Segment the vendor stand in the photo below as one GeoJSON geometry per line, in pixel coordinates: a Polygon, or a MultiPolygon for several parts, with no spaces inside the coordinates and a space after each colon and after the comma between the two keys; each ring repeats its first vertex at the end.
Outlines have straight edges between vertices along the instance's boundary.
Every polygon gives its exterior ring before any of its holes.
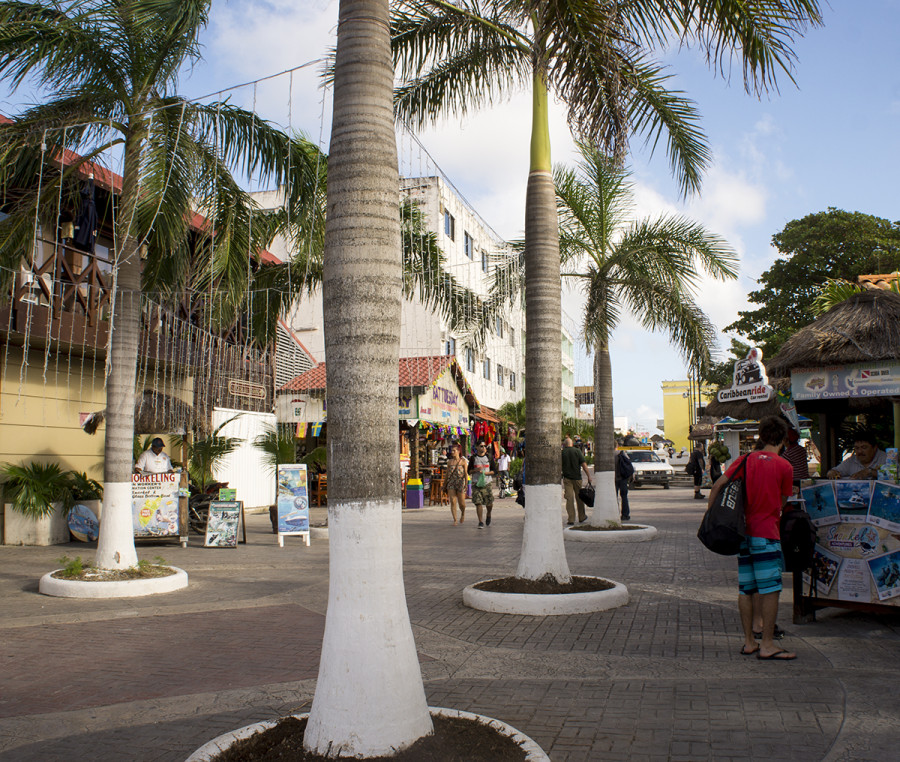
{"type": "MultiPolygon", "coordinates": [[[[812,324],[793,334],[770,364],[773,373],[791,378],[790,394],[798,412],[819,418],[822,475],[839,462],[838,430],[846,417],[893,411],[895,449],[898,443],[900,408],[900,295],[888,291],[874,290],[858,294],[830,309],[812,324]]],[[[816,581],[803,574],[810,591],[803,595],[804,580],[798,572],[794,577],[794,622],[812,620],[816,608],[830,606],[878,611],[900,610],[900,497],[896,468],[881,471],[876,482],[813,482],[802,490],[808,510],[817,526],[816,581]]]]}

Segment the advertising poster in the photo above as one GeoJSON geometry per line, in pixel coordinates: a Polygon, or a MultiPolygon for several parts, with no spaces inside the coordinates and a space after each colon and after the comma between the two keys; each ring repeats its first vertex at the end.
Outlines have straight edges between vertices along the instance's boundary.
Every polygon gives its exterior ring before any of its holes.
{"type": "Polygon", "coordinates": [[[883,555],[868,559],[868,566],[874,582],[879,600],[886,600],[900,595],[900,549],[883,555]]]}
{"type": "Polygon", "coordinates": [[[309,496],[308,489],[307,468],[305,464],[278,465],[278,484],[277,493],[278,527],[278,534],[292,534],[305,533],[309,531],[309,496]]]}
{"type": "Polygon", "coordinates": [[[872,597],[871,580],[866,562],[861,559],[845,558],[841,565],[838,576],[837,596],[839,600],[870,602],[872,597]]]}
{"type": "Polygon", "coordinates": [[[241,501],[212,501],[209,506],[208,518],[204,546],[209,547],[237,547],[237,536],[241,518],[242,506],[241,501]]]}
{"type": "Polygon", "coordinates": [[[67,516],[67,520],[70,531],[75,538],[82,542],[94,541],[98,539],[99,535],[99,522],[95,514],[86,506],[80,503],[73,506],[67,516]]]}
{"type": "Polygon", "coordinates": [[[900,485],[887,482],[876,482],[873,489],[868,518],[870,523],[894,532],[900,532],[900,485]]]}
{"type": "MultiPolygon", "coordinates": [[[[813,564],[816,576],[816,589],[821,594],[827,594],[830,590],[843,561],[842,557],[825,549],[817,544],[814,549],[813,564]]],[[[804,582],[809,586],[810,580],[809,571],[803,573],[804,582]]]]}
{"type": "Polygon", "coordinates": [[[805,507],[811,518],[812,522],[816,527],[839,523],[841,518],[837,505],[833,482],[829,480],[801,489],[801,495],[805,503],[805,507]]]}
{"type": "Polygon", "coordinates": [[[136,474],[132,476],[133,529],[135,537],[161,537],[178,536],[178,490],[180,475],[173,473],[165,474],[136,474]]]}
{"type": "Polygon", "coordinates": [[[865,523],[867,519],[871,494],[872,483],[867,480],[835,480],[834,487],[838,509],[842,521],[853,523],[865,523]]]}

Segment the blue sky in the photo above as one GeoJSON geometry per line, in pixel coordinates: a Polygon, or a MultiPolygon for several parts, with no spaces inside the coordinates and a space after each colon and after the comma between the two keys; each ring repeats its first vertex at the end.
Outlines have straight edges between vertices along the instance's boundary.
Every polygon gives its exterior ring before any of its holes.
{"type": "MultiPolygon", "coordinates": [[[[824,11],[826,24],[797,42],[796,86],[781,75],[780,92],[758,99],[743,92],[739,66],[730,83],[710,72],[700,54],[690,51],[671,52],[665,59],[676,76],[674,84],[697,102],[715,158],[700,197],[681,202],[662,150],[651,159],[636,140],[631,161],[636,186],[636,214],[642,216],[670,212],[685,213],[726,238],[741,256],[741,275],[734,284],[704,283],[697,299],[720,329],[735,319],[758,275],[775,261],[769,239],[789,221],[831,206],[900,220],[900,44],[900,0],[835,0],[824,11]]],[[[210,25],[202,37],[205,59],[184,76],[180,88],[185,95],[197,96],[266,76],[321,58],[333,43],[338,4],[336,0],[213,0],[210,25]]],[[[419,135],[435,161],[489,224],[505,238],[521,236],[528,157],[529,100],[524,95],[462,120],[452,119],[419,135]]],[[[662,380],[685,378],[685,365],[663,335],[650,335],[626,317],[615,334],[612,350],[615,415],[628,417],[631,424],[650,429],[662,412],[662,380]]],[[[284,77],[230,92],[233,101],[256,108],[267,118],[286,125],[291,102],[291,123],[327,148],[330,104],[318,87],[318,64],[284,77]]],[[[554,161],[571,162],[574,156],[562,109],[556,107],[551,120],[554,161]]],[[[583,356],[576,370],[576,383],[590,384],[590,361],[583,356]]],[[[9,98],[0,93],[0,109],[10,113],[23,94],[9,98]]],[[[578,296],[566,299],[567,310],[578,323],[578,296]]]]}

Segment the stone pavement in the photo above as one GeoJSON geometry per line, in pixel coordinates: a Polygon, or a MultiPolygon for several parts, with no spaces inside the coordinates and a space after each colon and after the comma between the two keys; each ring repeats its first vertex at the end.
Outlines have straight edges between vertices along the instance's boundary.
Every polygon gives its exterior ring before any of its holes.
{"type": "MultiPolygon", "coordinates": [[[[535,738],[555,762],[593,760],[826,760],[889,760],[900,758],[900,616],[823,610],[814,624],[791,625],[789,590],[783,597],[779,621],[789,632],[784,644],[800,655],[793,663],[765,663],[739,655],[735,561],[707,553],[694,537],[704,504],[692,500],[690,490],[647,488],[630,492],[634,520],[655,525],[661,533],[652,543],[615,544],[566,543],[571,572],[607,577],[627,584],[632,602],[617,610],[589,615],[537,618],[499,615],[467,609],[461,603],[461,588],[479,579],[515,573],[524,515],[511,499],[496,502],[492,527],[478,531],[471,506],[464,525],[451,526],[448,508],[438,506],[403,513],[406,590],[429,703],[496,716],[535,738]]],[[[64,554],[92,558],[92,547],[79,544],[49,548],[0,547],[0,760],[50,762],[80,760],[182,760],[205,741],[230,728],[307,709],[314,691],[327,595],[328,543],[314,540],[309,549],[294,537],[278,548],[265,515],[248,517],[248,544],[235,550],[159,544],[139,547],[142,559],[159,555],[190,573],[188,589],[150,598],[98,601],[55,599],[37,594],[37,581],[64,554]]]]}

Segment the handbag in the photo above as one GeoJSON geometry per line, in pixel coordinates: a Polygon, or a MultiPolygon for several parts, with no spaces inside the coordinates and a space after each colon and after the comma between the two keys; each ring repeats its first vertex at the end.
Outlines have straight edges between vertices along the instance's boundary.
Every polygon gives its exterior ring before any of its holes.
{"type": "Polygon", "coordinates": [[[697,534],[702,544],[710,550],[720,555],[738,555],[745,531],[745,516],[747,459],[745,455],[740,464],[708,508],[704,516],[697,534]]]}
{"type": "Polygon", "coordinates": [[[589,507],[593,508],[595,499],[595,488],[591,485],[587,485],[579,489],[578,496],[582,502],[589,507]]]}

